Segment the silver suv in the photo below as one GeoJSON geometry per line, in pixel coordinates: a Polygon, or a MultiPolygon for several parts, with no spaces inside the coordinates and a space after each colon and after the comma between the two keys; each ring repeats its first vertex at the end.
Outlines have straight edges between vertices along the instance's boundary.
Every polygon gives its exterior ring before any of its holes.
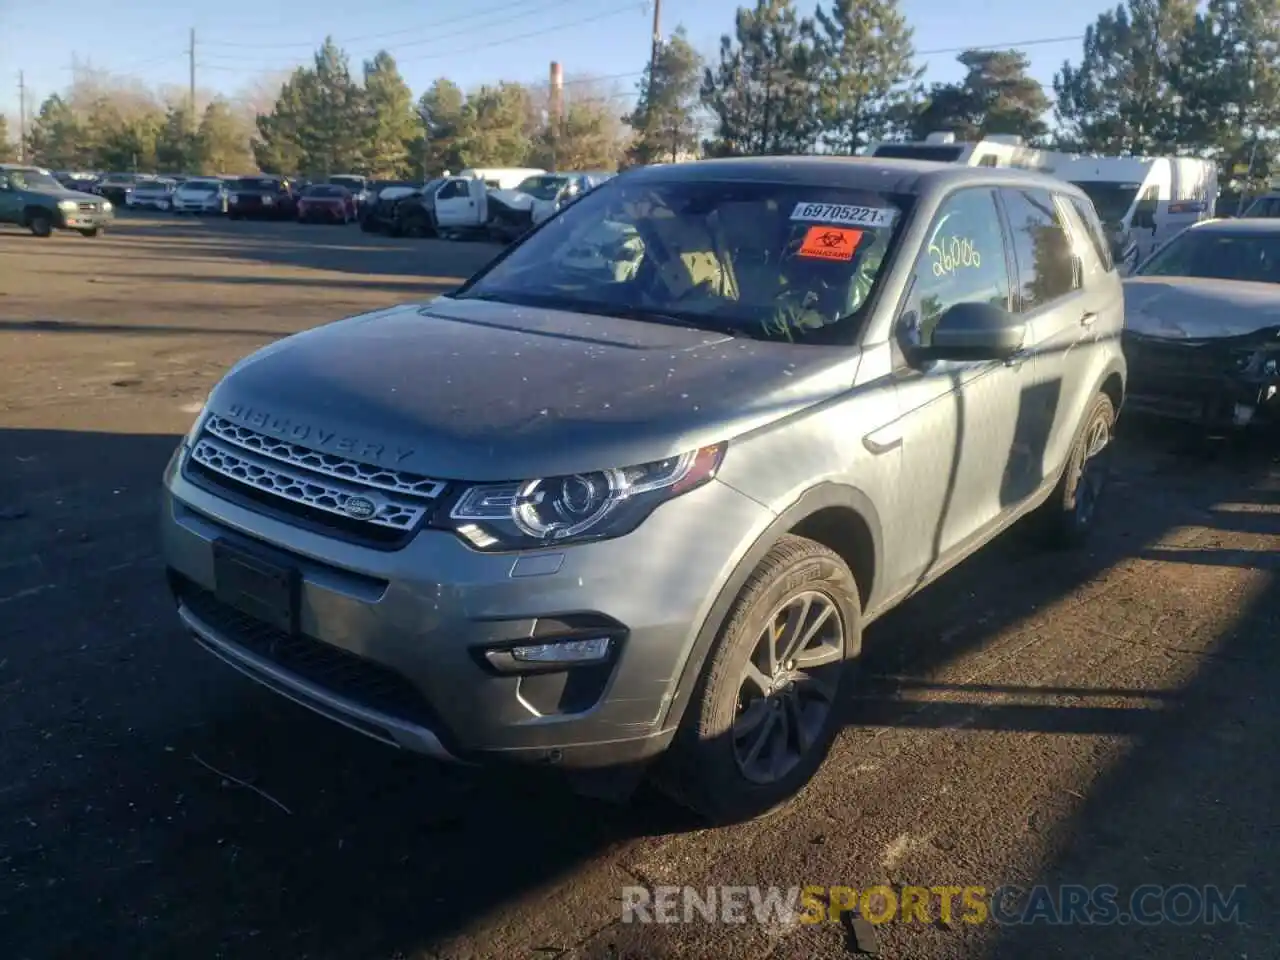
{"type": "Polygon", "coordinates": [[[572,772],[581,790],[625,795],[643,772],[711,820],[740,820],[772,810],[796,796],[820,766],[841,723],[840,705],[865,626],[1029,513],[1061,543],[1085,536],[1107,477],[1111,432],[1124,392],[1122,292],[1101,225],[1084,193],[1063,182],[1019,171],[846,158],[762,158],[657,166],[622,174],[533,231],[451,295],[331,323],[279,341],[240,362],[216,388],[164,474],[163,545],[182,621],[207,650],[279,693],[383,742],[438,758],[556,765],[572,772]]]}

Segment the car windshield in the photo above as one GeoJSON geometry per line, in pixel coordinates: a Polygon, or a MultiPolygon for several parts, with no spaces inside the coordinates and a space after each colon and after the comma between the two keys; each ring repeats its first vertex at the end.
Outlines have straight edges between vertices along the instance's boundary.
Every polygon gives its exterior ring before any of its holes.
{"type": "Polygon", "coordinates": [[[334,176],[329,179],[329,183],[336,186],[345,187],[358,192],[363,188],[364,183],[361,179],[354,177],[334,176]]]}
{"type": "Polygon", "coordinates": [[[880,193],[806,185],[697,180],[655,181],[616,180],[592,191],[460,290],[457,296],[690,326],[763,339],[792,341],[838,339],[872,296],[893,234],[909,199],[880,193]]]}
{"type": "Polygon", "coordinates": [[[19,189],[62,189],[61,184],[49,174],[33,169],[18,169],[8,171],[8,177],[13,186],[19,189]]]}
{"type": "Polygon", "coordinates": [[[280,187],[279,181],[249,178],[238,180],[235,184],[235,189],[242,192],[277,192],[280,187]]]}
{"type": "Polygon", "coordinates": [[[309,198],[338,198],[343,196],[346,191],[342,187],[336,186],[317,185],[306,188],[302,196],[309,198]]]}
{"type": "Polygon", "coordinates": [[[213,192],[219,189],[220,184],[208,181],[188,181],[182,185],[181,189],[185,192],[197,192],[208,193],[213,192]]]}
{"type": "Polygon", "coordinates": [[[546,176],[533,176],[524,180],[517,186],[516,190],[540,200],[554,200],[568,181],[566,177],[546,176]]]}
{"type": "Polygon", "coordinates": [[[1280,283],[1280,233],[1257,234],[1194,230],[1183,232],[1143,265],[1136,273],[1141,276],[1185,277],[1280,283]]]}
{"type": "Polygon", "coordinates": [[[1131,207],[1141,185],[1140,183],[1124,183],[1105,181],[1073,181],[1074,185],[1084,192],[1093,203],[1100,219],[1106,224],[1113,225],[1121,223],[1131,207]]]}

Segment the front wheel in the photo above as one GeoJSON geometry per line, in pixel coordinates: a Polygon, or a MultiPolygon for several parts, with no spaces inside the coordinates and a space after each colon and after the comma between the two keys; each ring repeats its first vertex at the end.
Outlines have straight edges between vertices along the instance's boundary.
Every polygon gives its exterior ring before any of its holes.
{"type": "Polygon", "coordinates": [[[32,234],[37,237],[46,238],[52,235],[53,229],[53,221],[49,214],[42,212],[37,212],[30,215],[28,219],[28,226],[32,234]]]}
{"type": "Polygon", "coordinates": [[[714,823],[742,822],[778,811],[798,798],[824,761],[840,727],[840,698],[861,648],[861,604],[855,577],[837,553],[814,541],[787,534],[772,547],[741,590],[720,633],[671,748],[654,770],[658,786],[670,796],[714,823]]]}
{"type": "Polygon", "coordinates": [[[1049,500],[1039,508],[1039,518],[1047,542],[1053,547],[1075,547],[1086,541],[1094,528],[1097,509],[1111,477],[1114,446],[1115,406],[1107,395],[1099,394],[1092,403],[1074,442],[1064,473],[1049,500]]]}

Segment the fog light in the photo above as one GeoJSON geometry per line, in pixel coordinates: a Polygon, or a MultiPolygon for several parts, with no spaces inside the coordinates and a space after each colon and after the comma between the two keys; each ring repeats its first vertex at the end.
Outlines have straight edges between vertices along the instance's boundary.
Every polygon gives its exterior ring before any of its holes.
{"type": "Polygon", "coordinates": [[[511,651],[512,657],[518,661],[532,663],[580,663],[598,661],[606,658],[610,648],[610,638],[604,637],[515,647],[511,651]]]}

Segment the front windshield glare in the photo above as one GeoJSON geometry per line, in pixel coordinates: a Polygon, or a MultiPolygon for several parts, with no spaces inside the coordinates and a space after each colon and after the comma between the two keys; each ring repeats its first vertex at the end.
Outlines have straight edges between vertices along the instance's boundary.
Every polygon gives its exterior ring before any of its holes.
{"type": "Polygon", "coordinates": [[[458,296],[663,322],[677,322],[731,334],[781,340],[825,340],[858,314],[873,292],[892,236],[903,216],[902,199],[876,193],[814,186],[716,181],[627,181],[619,179],[595,189],[529,237],[458,296]]]}
{"type": "Polygon", "coordinates": [[[10,170],[9,175],[9,180],[17,189],[61,189],[61,184],[51,176],[37,171],[29,170],[10,170]]]}
{"type": "Polygon", "coordinates": [[[1280,283],[1280,235],[1252,235],[1188,230],[1173,240],[1136,272],[1142,276],[1164,276],[1280,283]]]}

